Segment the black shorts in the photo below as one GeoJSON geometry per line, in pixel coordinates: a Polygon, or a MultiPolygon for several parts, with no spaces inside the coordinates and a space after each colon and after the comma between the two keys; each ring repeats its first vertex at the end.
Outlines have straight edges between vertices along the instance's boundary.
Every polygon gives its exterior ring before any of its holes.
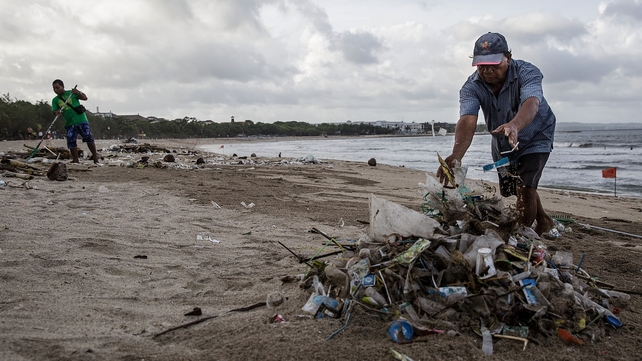
{"type": "Polygon", "coordinates": [[[517,186],[526,187],[537,189],[539,181],[541,177],[543,169],[546,164],[549,157],[550,153],[532,153],[520,157],[517,161],[517,167],[514,167],[512,163],[509,166],[499,170],[499,180],[500,194],[505,197],[516,195],[516,190],[517,186]]]}

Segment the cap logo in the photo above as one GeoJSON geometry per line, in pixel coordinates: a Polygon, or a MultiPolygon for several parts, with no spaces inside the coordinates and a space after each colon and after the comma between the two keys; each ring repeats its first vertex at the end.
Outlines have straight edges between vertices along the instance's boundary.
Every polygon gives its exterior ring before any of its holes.
{"type": "Polygon", "coordinates": [[[482,53],[493,53],[493,43],[490,41],[485,41],[481,43],[480,42],[479,47],[480,47],[479,52],[482,53]]]}

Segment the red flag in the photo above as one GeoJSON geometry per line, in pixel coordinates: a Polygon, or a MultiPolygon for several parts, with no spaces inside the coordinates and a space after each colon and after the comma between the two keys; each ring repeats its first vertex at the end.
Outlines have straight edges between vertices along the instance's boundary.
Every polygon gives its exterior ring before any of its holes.
{"type": "Polygon", "coordinates": [[[610,168],[602,170],[602,177],[605,178],[616,178],[616,169],[618,168],[612,167],[614,168],[610,168]]]}
{"type": "Polygon", "coordinates": [[[221,145],[220,148],[224,148],[224,145],[221,145]]]}

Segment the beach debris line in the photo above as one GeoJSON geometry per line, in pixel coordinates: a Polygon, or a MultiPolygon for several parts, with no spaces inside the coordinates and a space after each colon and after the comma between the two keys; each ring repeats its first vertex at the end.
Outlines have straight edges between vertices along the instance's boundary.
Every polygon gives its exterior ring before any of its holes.
{"type": "Polygon", "coordinates": [[[493,354],[493,339],[520,342],[524,351],[530,343],[539,344],[554,336],[579,347],[588,341],[596,342],[623,326],[618,316],[627,310],[629,295],[614,290],[615,285],[600,282],[582,267],[591,261],[584,253],[577,263],[573,254],[563,250],[550,251],[546,243],[529,227],[515,227],[513,210],[504,206],[494,189],[478,184],[459,182],[460,188],[444,190],[439,183],[428,180],[419,187],[426,192],[422,214],[371,194],[369,232],[353,242],[341,241],[315,228],[311,232],[323,235],[329,241],[316,253],[321,255],[328,246],[338,248],[340,253],[324,262],[316,258],[305,259],[292,250],[282,245],[302,262],[306,261],[309,268],[300,283],[301,288],[309,290],[310,295],[301,309],[317,319],[343,319],[341,328],[329,335],[327,341],[347,328],[350,320],[369,312],[387,321],[386,333],[393,343],[417,342],[449,332],[473,335],[482,339],[481,351],[488,355],[493,354]]]}
{"type": "MultiPolygon", "coordinates": [[[[139,143],[138,140],[127,139],[119,141],[99,150],[102,165],[141,169],[149,167],[164,169],[175,169],[186,170],[209,169],[220,170],[220,166],[226,165],[233,166],[258,165],[285,165],[327,164],[328,168],[332,168],[332,164],[320,160],[311,155],[296,159],[259,159],[254,152],[249,156],[240,156],[235,153],[230,156],[196,150],[192,147],[168,148],[147,143],[139,143]]],[[[0,170],[4,170],[19,174],[28,174],[39,176],[45,175],[46,169],[39,168],[38,163],[50,165],[55,162],[66,162],[72,158],[67,148],[42,147],[37,153],[36,157],[26,160],[34,149],[25,144],[27,151],[2,154],[2,163],[0,163],[0,170]]],[[[85,171],[90,169],[73,167],[72,171],[85,171]]],[[[79,154],[83,160],[87,158],[85,152],[81,150],[79,154]]],[[[238,168],[245,170],[252,170],[255,168],[238,168]]]]}

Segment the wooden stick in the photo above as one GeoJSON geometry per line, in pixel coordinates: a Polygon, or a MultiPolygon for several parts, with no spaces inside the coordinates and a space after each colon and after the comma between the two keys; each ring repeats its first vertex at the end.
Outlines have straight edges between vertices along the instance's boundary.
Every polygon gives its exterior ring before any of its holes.
{"type": "Polygon", "coordinates": [[[306,260],[290,249],[282,243],[279,241],[277,241],[278,243],[292,254],[296,257],[299,262],[300,263],[304,263],[310,267],[312,267],[314,266],[309,263],[308,264],[308,260],[306,260]]]}
{"type": "Polygon", "coordinates": [[[212,319],[218,317],[218,315],[213,315],[215,316],[210,316],[199,319],[188,323],[173,327],[161,332],[154,335],[153,337],[157,337],[175,330],[183,328],[187,328],[187,327],[201,323],[210,319],[212,319]]]}
{"type": "Polygon", "coordinates": [[[50,152],[52,155],[57,156],[56,153],[55,153],[48,148],[49,147],[43,146],[42,147],[42,148],[50,152]]]}
{"type": "Polygon", "coordinates": [[[321,231],[316,228],[312,228],[312,232],[315,233],[317,233],[323,236],[332,242],[339,247],[340,250],[345,251],[345,248],[333,238],[329,237],[328,235],[321,231]]]}
{"type": "Polygon", "coordinates": [[[300,263],[308,262],[322,258],[329,257],[327,256],[335,255],[343,253],[343,251],[339,250],[340,251],[336,251],[320,255],[311,257],[306,259],[300,259],[300,263]]]}
{"type": "Polygon", "coordinates": [[[524,352],[529,341],[528,339],[514,336],[504,335],[498,334],[496,334],[492,337],[507,339],[509,339],[523,342],[524,343],[523,350],[524,352]]]}
{"type": "Polygon", "coordinates": [[[594,281],[592,282],[598,283],[611,288],[616,288],[616,286],[612,284],[598,280],[591,278],[591,277],[580,274],[577,274],[576,276],[585,280],[594,281]]]}
{"type": "Polygon", "coordinates": [[[527,260],[526,259],[527,265],[527,271],[530,271],[531,265],[531,263],[530,258],[531,258],[534,245],[534,244],[531,240],[531,244],[527,260]]]}
{"type": "MultiPolygon", "coordinates": [[[[177,326],[171,328],[156,334],[152,337],[157,337],[175,330],[179,329],[184,328],[201,323],[208,320],[219,317],[219,315],[215,315],[213,316],[209,316],[187,323],[177,326]]],[[[266,306],[266,302],[259,302],[252,305],[245,307],[237,308],[229,311],[226,313],[233,312],[243,312],[251,310],[259,307],[266,306]]]]}

